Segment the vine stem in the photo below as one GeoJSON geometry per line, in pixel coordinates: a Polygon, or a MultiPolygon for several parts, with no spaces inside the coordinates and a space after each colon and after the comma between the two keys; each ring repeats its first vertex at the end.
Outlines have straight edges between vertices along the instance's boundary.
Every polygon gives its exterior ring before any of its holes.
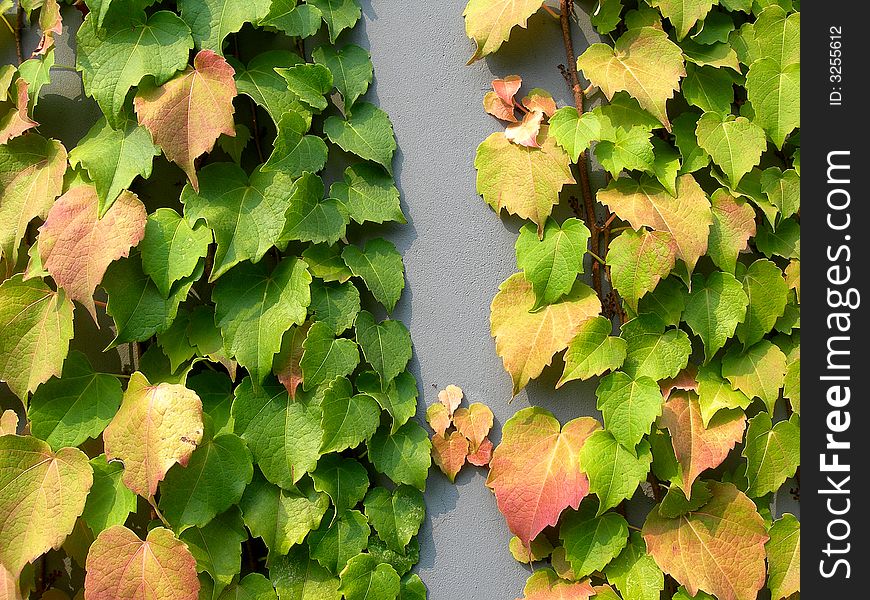
{"type": "Polygon", "coordinates": [[[172,530],[172,526],[170,524],[162,514],[158,508],[156,503],[154,500],[153,496],[148,498],[148,502],[154,512],[159,519],[164,525],[168,529],[172,530]]]}
{"type": "Polygon", "coordinates": [[[20,66],[24,62],[22,45],[21,32],[24,26],[24,12],[19,3],[17,14],[17,24],[13,31],[15,42],[18,65],[20,66]]]}

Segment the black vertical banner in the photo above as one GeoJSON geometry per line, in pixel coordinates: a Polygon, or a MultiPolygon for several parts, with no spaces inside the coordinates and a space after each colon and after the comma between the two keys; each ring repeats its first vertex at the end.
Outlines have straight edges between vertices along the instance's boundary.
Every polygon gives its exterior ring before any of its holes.
{"type": "Polygon", "coordinates": [[[870,417],[866,390],[870,361],[867,313],[870,293],[870,230],[867,226],[867,180],[870,176],[867,147],[866,86],[869,33],[866,2],[840,0],[810,1],[802,2],[801,181],[802,270],[807,281],[802,293],[802,458],[801,476],[802,588],[804,599],[866,597],[867,565],[867,506],[858,496],[870,467],[870,417]]]}

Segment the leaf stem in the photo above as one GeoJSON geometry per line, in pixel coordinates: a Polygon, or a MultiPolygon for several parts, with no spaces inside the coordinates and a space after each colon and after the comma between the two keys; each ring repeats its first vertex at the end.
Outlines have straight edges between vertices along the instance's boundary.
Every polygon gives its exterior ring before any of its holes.
{"type": "Polygon", "coordinates": [[[171,530],[173,529],[169,522],[166,519],[158,508],[153,496],[150,496],[147,500],[152,509],[156,515],[166,528],[171,530]]]}
{"type": "Polygon", "coordinates": [[[587,250],[588,254],[590,254],[596,261],[602,265],[606,265],[606,261],[603,259],[597,254],[591,250],[587,250]]]}
{"type": "Polygon", "coordinates": [[[15,30],[3,14],[0,14],[0,19],[3,19],[2,20],[13,35],[15,35],[15,30]]]}

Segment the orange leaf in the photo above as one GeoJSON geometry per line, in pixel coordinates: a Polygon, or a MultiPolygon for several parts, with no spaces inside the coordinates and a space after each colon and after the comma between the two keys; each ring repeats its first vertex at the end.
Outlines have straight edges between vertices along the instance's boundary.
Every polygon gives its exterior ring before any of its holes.
{"type": "Polygon", "coordinates": [[[494,419],[492,411],[485,405],[481,403],[473,403],[467,408],[459,408],[454,415],[454,423],[458,431],[470,441],[472,452],[477,451],[482,443],[489,433],[492,427],[494,419]]]}
{"type": "Polygon", "coordinates": [[[496,79],[492,81],[492,87],[497,96],[501,99],[503,103],[509,106],[513,106],[514,101],[514,97],[519,90],[522,84],[522,78],[517,75],[510,75],[502,79],[496,79]]]}
{"type": "Polygon", "coordinates": [[[698,384],[696,380],[697,374],[697,367],[690,364],[675,377],[663,380],[659,383],[663,397],[663,401],[667,401],[671,394],[675,390],[694,391],[698,391],[698,384]]]}
{"type": "Polygon", "coordinates": [[[522,103],[528,110],[534,112],[536,111],[541,112],[548,117],[552,117],[557,109],[555,101],[550,93],[540,88],[536,88],[523,98],[522,103]]]}
{"type": "Polygon", "coordinates": [[[90,185],[82,185],[73,188],[60,197],[49,210],[45,223],[41,226],[38,246],[43,265],[52,276],[57,284],[65,290],[71,299],[82,302],[96,322],[96,313],[93,301],[94,292],[112,261],[129,256],[129,251],[143,239],[147,217],[146,209],[137,196],[127,191],[122,192],[103,217],[99,218],[99,199],[95,188],[90,185]]]}
{"type": "Polygon", "coordinates": [[[15,83],[15,106],[8,111],[6,115],[0,117],[0,144],[4,144],[9,140],[22,134],[26,131],[38,125],[38,123],[31,119],[28,115],[28,104],[29,100],[28,91],[28,85],[26,81],[20,78],[15,83]]]}
{"type": "Polygon", "coordinates": [[[201,50],[194,59],[194,67],[187,69],[160,87],[141,88],[134,101],[138,122],[149,130],[155,143],[161,147],[167,158],[181,166],[188,176],[194,190],[199,191],[194,160],[204,153],[210,151],[221,134],[231,137],[235,136],[233,97],[237,94],[233,69],[224,58],[209,50],[201,50]]]}
{"type": "Polygon", "coordinates": [[[485,438],[481,443],[476,451],[468,455],[467,459],[469,463],[475,466],[482,467],[489,465],[492,458],[493,450],[493,444],[489,438],[485,438]]]}
{"type": "Polygon", "coordinates": [[[435,463],[450,480],[453,483],[457,475],[460,470],[465,463],[469,448],[469,443],[467,439],[458,432],[454,431],[447,437],[436,435],[432,437],[432,455],[435,463]]]}
{"type": "Polygon", "coordinates": [[[427,410],[426,417],[428,423],[437,436],[445,436],[447,429],[451,426],[452,422],[448,408],[443,404],[438,402],[429,406],[427,410]]]}
{"type": "Polygon", "coordinates": [[[499,119],[512,122],[517,122],[513,106],[504,102],[495,92],[487,92],[484,97],[483,102],[484,110],[489,114],[499,119]]]}
{"type": "Polygon", "coordinates": [[[577,509],[582,498],[588,494],[589,484],[587,477],[580,469],[578,455],[581,448],[591,433],[601,428],[600,424],[592,417],[581,417],[571,421],[561,428],[559,422],[547,411],[538,407],[530,407],[517,412],[504,426],[502,443],[496,449],[492,458],[487,484],[495,493],[499,509],[506,518],[510,530],[528,546],[544,528],[557,524],[561,512],[568,507],[577,509]]]}
{"type": "Polygon", "coordinates": [[[534,573],[527,581],[524,591],[524,599],[516,600],[587,600],[597,593],[588,579],[580,582],[563,580],[551,569],[543,569],[534,573]]]}

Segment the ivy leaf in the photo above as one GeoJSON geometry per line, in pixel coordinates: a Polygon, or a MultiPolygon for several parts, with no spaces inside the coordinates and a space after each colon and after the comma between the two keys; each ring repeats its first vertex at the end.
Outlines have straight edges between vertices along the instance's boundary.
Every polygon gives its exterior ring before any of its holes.
{"type": "Polygon", "coordinates": [[[673,131],[675,144],[678,148],[682,156],[682,162],[680,174],[692,173],[706,167],[710,162],[710,155],[699,146],[696,134],[696,126],[700,115],[690,112],[685,112],[674,118],[673,131]]]}
{"type": "Polygon", "coordinates": [[[391,242],[382,238],[375,238],[367,241],[363,249],[353,245],[345,246],[341,253],[341,257],[354,276],[361,278],[375,299],[379,302],[391,313],[399,299],[405,286],[404,275],[404,266],[401,255],[391,242]]]}
{"type": "Polygon", "coordinates": [[[601,570],[622,551],[628,540],[628,524],[622,515],[612,512],[596,515],[597,504],[588,502],[581,505],[578,512],[572,512],[566,515],[559,532],[559,536],[564,546],[567,558],[571,565],[574,579],[579,580],[601,570]]]}
{"type": "Polygon", "coordinates": [[[40,227],[39,250],[42,263],[58,285],[64,289],[71,299],[82,302],[96,322],[96,311],[93,301],[93,294],[111,262],[128,256],[130,249],[138,244],[144,236],[146,220],[146,210],[139,198],[129,192],[123,192],[103,217],[99,218],[99,203],[95,187],[78,186],[71,189],[57,200],[50,210],[44,224],[40,227]]]}
{"type": "Polygon", "coordinates": [[[773,600],[779,600],[787,598],[800,591],[800,523],[793,515],[786,513],[770,527],[769,532],[770,539],[765,545],[768,563],[768,585],[773,600]]]}
{"type": "Polygon", "coordinates": [[[759,48],[765,54],[753,58],[761,58],[765,56],[772,58],[780,68],[785,68],[791,65],[800,63],[800,12],[787,13],[782,7],[775,4],[772,4],[764,8],[758,16],[753,28],[753,37],[759,48]]]}
{"type": "Polygon", "coordinates": [[[601,140],[595,147],[595,155],[604,167],[612,176],[617,177],[624,170],[654,171],[655,158],[654,149],[651,141],[649,132],[637,127],[633,127],[627,130],[618,127],[607,134],[608,139],[601,140]]]}
{"type": "Polygon", "coordinates": [[[777,227],[775,231],[767,222],[763,222],[754,240],[756,248],[767,257],[781,256],[788,259],[800,259],[800,224],[794,219],[784,219],[777,227]]]}
{"type": "Polygon", "coordinates": [[[588,580],[582,581],[568,581],[561,578],[551,569],[541,569],[533,573],[528,579],[524,588],[524,600],[588,600],[596,595],[596,591],[588,580]]]}
{"type": "Polygon", "coordinates": [[[310,300],[310,283],[312,279],[302,260],[293,258],[285,258],[271,272],[264,263],[251,264],[247,263],[234,269],[217,283],[212,291],[216,307],[215,320],[223,335],[225,348],[250,372],[255,384],[259,384],[271,372],[274,355],[280,350],[282,335],[294,325],[300,325],[305,321],[310,300]]]}
{"type": "Polygon", "coordinates": [[[484,404],[480,403],[471,403],[468,408],[460,408],[455,411],[453,418],[453,423],[459,433],[469,440],[472,450],[477,450],[486,439],[489,434],[494,422],[494,416],[490,408],[484,404]]]}
{"type": "Polygon", "coordinates": [[[509,39],[510,31],[516,26],[527,28],[527,19],[541,9],[541,4],[535,0],[469,0],[464,12],[466,35],[476,43],[475,54],[467,61],[470,64],[496,51],[505,42],[509,39]]]}
{"type": "Polygon", "coordinates": [[[109,374],[95,372],[86,356],[80,352],[73,350],[64,363],[61,377],[51,379],[37,389],[31,399],[27,414],[31,432],[35,437],[45,440],[56,452],[65,447],[76,447],[89,438],[97,438],[118,410],[123,395],[120,382],[117,378],[109,374]]]}
{"type": "Polygon", "coordinates": [[[536,228],[529,224],[522,226],[516,245],[517,265],[524,271],[525,279],[531,283],[537,299],[533,310],[555,302],[570,291],[578,275],[583,272],[583,262],[590,233],[584,223],[578,219],[569,218],[560,225],[553,219],[546,219],[543,238],[539,239],[536,228]]]}
{"type": "Polygon", "coordinates": [[[301,545],[292,549],[289,555],[276,555],[270,560],[269,569],[270,577],[275,586],[280,598],[295,600],[340,600],[342,595],[338,592],[339,580],[316,562],[309,558],[307,545],[301,545]]]}
{"type": "Polygon", "coordinates": [[[360,297],[358,289],[352,282],[346,282],[342,284],[335,282],[327,283],[317,280],[313,280],[311,286],[311,304],[309,309],[314,312],[316,319],[329,325],[335,334],[339,335],[352,326],[360,310],[360,297]]]}
{"type": "Polygon", "coordinates": [[[184,543],[178,540],[171,531],[162,527],[151,529],[143,542],[133,531],[123,526],[116,526],[102,532],[90,548],[87,561],[84,587],[87,598],[133,598],[141,594],[141,590],[148,589],[161,596],[184,600],[197,600],[200,586],[196,572],[196,562],[184,543]]]}
{"type": "Polygon", "coordinates": [[[790,419],[781,421],[773,425],[770,414],[762,412],[750,419],[746,437],[746,443],[741,455],[747,459],[746,476],[748,483],[746,494],[753,498],[758,498],[770,493],[775,493],[784,483],[786,479],[793,476],[800,464],[800,428],[799,417],[793,415],[790,419]]]}
{"type": "Polygon", "coordinates": [[[427,588],[423,582],[417,574],[411,574],[404,577],[401,581],[399,600],[426,600],[427,596],[427,588]]]}
{"type": "Polygon", "coordinates": [[[121,460],[125,468],[123,481],[133,492],[146,498],[153,498],[159,483],[165,476],[170,467],[176,463],[186,466],[194,449],[198,446],[203,436],[202,403],[196,394],[182,385],[166,383],[153,385],[138,371],[131,376],[120,409],[103,433],[105,453],[108,460],[121,460]],[[151,427],[143,427],[142,423],[150,423],[151,427]]]}
{"type": "Polygon", "coordinates": [[[357,389],[361,392],[374,398],[382,408],[388,412],[392,419],[392,433],[416,415],[418,391],[416,379],[408,370],[399,374],[395,379],[385,386],[382,383],[379,375],[371,371],[367,371],[360,374],[356,380],[357,389]]]}
{"type": "Polygon", "coordinates": [[[722,270],[733,275],[735,272],[737,259],[740,253],[748,249],[748,240],[756,234],[755,212],[751,205],[741,199],[735,198],[723,188],[715,192],[711,197],[713,220],[708,241],[708,254],[713,262],[722,270]]]}
{"type": "Polygon", "coordinates": [[[320,409],[298,400],[293,401],[284,387],[271,380],[260,386],[254,386],[249,376],[236,388],[232,411],[234,422],[234,432],[246,441],[258,466],[268,480],[286,489],[292,489],[306,473],[314,470],[321,454],[320,449],[322,430],[320,424],[320,409]]]}
{"type": "Polygon", "coordinates": [[[668,19],[676,30],[677,39],[682,40],[695,25],[699,21],[703,21],[717,0],[652,0],[651,4],[660,10],[663,16],[668,19]]]}
{"type": "Polygon", "coordinates": [[[388,426],[381,426],[372,438],[367,441],[369,458],[376,469],[390,478],[394,483],[410,485],[422,491],[425,490],[427,474],[431,463],[430,454],[431,444],[425,430],[414,421],[409,421],[392,434],[388,426]]]}
{"type": "Polygon", "coordinates": [[[575,164],[579,159],[580,154],[589,148],[592,141],[601,139],[604,125],[599,114],[592,111],[579,114],[575,107],[567,106],[557,110],[549,120],[550,132],[557,142],[569,155],[575,164]]]}
{"type": "Polygon", "coordinates": [[[708,427],[713,416],[723,409],[747,409],[752,401],[739,390],[732,389],[731,384],[721,376],[722,366],[718,358],[705,365],[700,367],[697,374],[697,391],[699,398],[699,407],[704,428],[708,427]]]}
{"type": "Polygon", "coordinates": [[[512,537],[509,544],[509,549],[514,559],[523,564],[530,564],[544,560],[550,557],[554,551],[553,546],[546,535],[539,535],[536,539],[531,542],[527,548],[517,535],[512,537]]]}
{"type": "Polygon", "coordinates": [[[185,171],[194,190],[198,191],[199,187],[194,160],[204,153],[210,151],[221,134],[231,137],[235,135],[233,99],[237,93],[233,76],[235,71],[222,57],[209,50],[202,50],[195,56],[193,68],[188,67],[184,72],[158,87],[149,86],[141,87],[134,101],[135,110],[140,124],[148,129],[155,143],[161,148],[168,159],[177,164],[185,171]]]}
{"type": "Polygon", "coordinates": [[[650,231],[643,229],[636,231],[630,229],[623,232],[612,241],[606,259],[611,269],[613,286],[630,307],[636,310],[639,300],[649,292],[655,289],[661,279],[666,278],[675,265],[678,244],[673,235],[666,231],[650,231]]]}
{"type": "Polygon", "coordinates": [[[776,207],[784,219],[790,217],[800,210],[800,177],[795,169],[789,169],[784,172],[775,167],[771,167],[762,172],[760,181],[762,190],[765,194],[776,207]]]}
{"type": "Polygon", "coordinates": [[[564,357],[565,363],[564,371],[556,387],[558,388],[570,381],[579,379],[584,380],[601,375],[606,371],[618,369],[625,360],[627,345],[624,339],[611,335],[613,326],[608,318],[601,316],[597,316],[584,323],[577,335],[570,343],[564,357]]]}
{"type": "Polygon", "coordinates": [[[781,270],[773,262],[763,259],[758,259],[750,265],[743,279],[743,285],[749,301],[745,320],[737,327],[737,337],[743,343],[744,347],[748,347],[762,340],[764,336],[772,330],[778,319],[784,313],[788,299],[788,288],[781,270]]]}
{"type": "Polygon", "coordinates": [[[621,446],[609,431],[602,430],[592,433],[580,450],[578,458],[580,467],[588,476],[590,492],[596,494],[599,499],[598,516],[624,500],[632,497],[640,482],[646,480],[652,460],[649,442],[643,439],[633,452],[621,446]]]}
{"type": "Polygon", "coordinates": [[[308,246],[302,253],[302,258],[307,264],[310,272],[316,277],[328,282],[336,281],[343,283],[350,279],[353,275],[341,257],[342,249],[340,245],[317,244],[308,246]]]}
{"type": "Polygon", "coordinates": [[[590,22],[600,34],[606,34],[612,32],[619,24],[621,20],[621,12],[623,8],[622,0],[598,0],[596,11],[591,15],[590,22]]]}
{"type": "Polygon", "coordinates": [[[345,151],[374,162],[384,167],[388,173],[392,175],[392,158],[397,147],[393,131],[393,127],[387,114],[376,106],[367,102],[360,102],[354,106],[353,114],[345,120],[335,116],[328,117],[324,123],[323,130],[328,139],[345,151]]]}
{"type": "Polygon", "coordinates": [[[153,157],[160,155],[160,149],[152,143],[151,136],[145,128],[138,125],[135,120],[127,120],[116,129],[112,128],[106,118],[101,118],[69,153],[69,162],[72,167],[81,166],[87,171],[89,177],[94,183],[99,201],[99,217],[103,217],[124,189],[129,188],[134,179],[138,176],[148,179],[151,175],[153,157]]]}
{"type": "Polygon", "coordinates": [[[345,377],[353,372],[359,363],[359,352],[357,343],[350,339],[335,337],[333,330],[327,323],[316,322],[311,325],[303,345],[303,352],[300,365],[302,371],[303,389],[308,390],[313,389],[322,384],[327,384],[341,377],[345,377]]]}
{"type": "Polygon", "coordinates": [[[636,231],[644,227],[672,234],[677,251],[675,256],[683,261],[691,274],[700,256],[705,255],[712,218],[710,203],[705,193],[691,175],[681,175],[677,181],[677,196],[672,196],[661,184],[649,177],[644,177],[639,181],[629,178],[619,178],[614,180],[604,189],[598,192],[598,200],[607,206],[621,218],[628,221],[636,231]]]}
{"type": "Polygon", "coordinates": [[[722,359],[722,374],[731,384],[733,388],[742,392],[751,399],[757,397],[765,403],[769,413],[773,413],[775,403],[783,384],[787,367],[785,354],[777,347],[768,340],[763,340],[743,352],[736,346],[732,346],[722,359]]]}
{"type": "Polygon", "coordinates": [[[339,49],[326,45],[320,46],[312,52],[312,57],[315,62],[328,68],[332,75],[335,87],[342,96],[345,110],[351,109],[359,97],[366,93],[373,78],[373,68],[368,51],[354,44],[349,44],[339,49]]]}
{"type": "Polygon", "coordinates": [[[310,122],[305,120],[297,111],[289,110],[283,114],[277,124],[278,132],[272,153],[261,171],[279,171],[288,177],[297,178],[306,172],[313,173],[321,170],[326,162],[328,150],[326,144],[320,137],[306,134],[310,127],[310,122]]]}
{"type": "Polygon", "coordinates": [[[361,311],[356,319],[355,326],[356,338],[368,363],[372,365],[375,370],[380,376],[382,385],[387,385],[406,368],[412,354],[410,334],[402,322],[390,319],[377,323],[373,315],[367,311],[361,311]]]}
{"type": "Polygon", "coordinates": [[[540,148],[529,148],[511,143],[503,132],[493,133],[478,147],[475,160],[477,172],[477,191],[492,208],[500,213],[503,208],[510,213],[537,223],[539,237],[543,236],[545,221],[559,200],[559,194],[564,185],[575,183],[570,166],[569,155],[556,142],[546,126],[541,126],[539,138],[540,148]]]}
{"type": "Polygon", "coordinates": [[[332,184],[329,195],[341,204],[346,214],[355,222],[361,224],[366,222],[381,223],[392,221],[407,223],[401,208],[399,192],[392,178],[384,174],[379,168],[367,163],[360,163],[349,167],[344,171],[344,181],[339,181],[332,184]]]}
{"type": "Polygon", "coordinates": [[[191,276],[194,272],[201,259],[205,258],[212,240],[212,233],[210,229],[198,223],[192,227],[171,208],[159,208],[148,216],[144,229],[144,237],[141,242],[140,249],[143,270],[154,282],[161,294],[166,298],[170,296],[173,285],[178,281],[191,276]]]}
{"type": "Polygon", "coordinates": [[[587,79],[602,90],[608,99],[612,99],[616,92],[625,91],[638,101],[641,107],[654,115],[669,132],[672,127],[667,116],[665,104],[679,87],[679,80],[686,75],[681,48],[668,39],[664,31],[651,27],[643,27],[629,30],[617,40],[614,47],[601,43],[592,44],[577,60],[577,68],[582,70],[587,79]]]}
{"type": "Polygon", "coordinates": [[[722,168],[732,187],[737,187],[743,177],[759,164],[762,152],[766,149],[767,143],[763,129],[746,118],[707,112],[698,121],[696,132],[698,144],[710,155],[714,163],[722,168]]]}
{"type": "Polygon", "coordinates": [[[734,76],[728,70],[707,66],[700,67],[690,64],[687,68],[687,75],[682,86],[683,95],[688,103],[699,108],[703,111],[727,114],[731,112],[731,107],[734,101],[734,76]]]}
{"type": "Polygon", "coordinates": [[[590,417],[582,417],[569,422],[563,427],[546,409],[530,407],[519,411],[504,424],[502,441],[496,449],[491,460],[487,485],[495,494],[499,509],[506,518],[509,528],[527,546],[547,527],[557,523],[562,512],[569,507],[576,509],[588,492],[588,479],[579,467],[578,453],[595,430],[600,429],[600,424],[590,417]]]}
{"type": "Polygon", "coordinates": [[[328,454],[321,457],[317,464],[316,470],[311,473],[315,490],[327,494],[335,508],[336,514],[341,514],[355,506],[362,501],[369,487],[369,477],[364,465],[351,458],[346,458],[336,454],[328,454]]]}
{"type": "Polygon", "coordinates": [[[643,536],[649,551],[661,569],[672,576],[694,596],[701,590],[708,592],[723,600],[752,600],[763,586],[765,578],[764,545],[768,538],[763,521],[753,502],[729,483],[710,482],[712,500],[700,510],[674,519],[663,518],[656,510],[650,512],[643,529],[643,536]],[[697,558],[689,563],[683,560],[687,555],[697,558]]]}
{"type": "Polygon", "coordinates": [[[731,410],[717,413],[705,428],[702,421],[697,395],[690,391],[679,391],[671,394],[663,407],[659,425],[669,430],[676,458],[680,462],[682,482],[681,487],[690,501],[693,484],[698,476],[707,469],[719,466],[725,459],[734,446],[742,440],[746,424],[746,417],[741,410],[731,410]]]}
{"type": "Polygon", "coordinates": [[[298,487],[291,486],[287,489],[280,488],[269,483],[257,474],[248,486],[239,504],[245,524],[253,536],[261,538],[272,556],[284,556],[295,546],[302,543],[309,532],[318,528],[329,504],[328,496],[314,491],[308,482],[303,480],[298,487]]]}
{"type": "Polygon", "coordinates": [[[322,14],[319,9],[311,4],[305,4],[297,5],[297,0],[272,0],[268,14],[260,22],[260,26],[269,26],[278,28],[290,37],[298,37],[304,39],[312,36],[318,32],[322,23],[322,14]]]}
{"type": "Polygon", "coordinates": [[[376,401],[366,394],[353,395],[353,388],[349,381],[343,377],[335,380],[329,388],[323,393],[321,426],[323,432],[319,453],[338,452],[359,446],[363,441],[370,441],[378,427],[380,419],[380,408],[376,401]]]}
{"type": "Polygon", "coordinates": [[[605,570],[608,581],[615,585],[625,598],[630,598],[638,600],[659,600],[661,592],[664,588],[664,575],[648,552],[645,542],[639,532],[631,531],[628,544],[619,556],[612,560],[605,570]]]}
{"type": "Polygon", "coordinates": [[[530,380],[538,376],[551,361],[554,355],[568,346],[571,341],[580,331],[584,323],[600,312],[600,302],[592,289],[579,281],[575,282],[569,294],[559,303],[549,305],[534,313],[528,312],[535,306],[536,300],[531,284],[518,272],[502,283],[492,303],[490,321],[492,335],[496,341],[496,349],[513,381],[513,395],[518,394],[530,380]]]}
{"type": "Polygon", "coordinates": [[[321,110],[325,109],[329,104],[324,96],[333,89],[333,76],[330,70],[325,66],[320,64],[301,63],[290,67],[276,69],[276,72],[284,78],[291,92],[303,102],[314,109],[321,110]]]}
{"type": "Polygon", "coordinates": [[[202,184],[198,192],[186,185],[181,194],[185,217],[193,227],[200,218],[213,230],[217,246],[210,281],[214,282],[236,264],[246,259],[256,263],[278,240],[283,228],[284,214],[291,202],[286,190],[293,185],[289,176],[282,173],[267,173],[257,169],[249,178],[239,166],[233,163],[212,163],[201,170],[202,184]]]}
{"type": "Polygon", "coordinates": [[[97,535],[104,530],[117,525],[123,525],[130,513],[135,512],[137,507],[137,496],[123,484],[122,480],[124,469],[120,462],[107,462],[105,455],[101,454],[89,461],[93,472],[93,484],[88,494],[81,517],[84,522],[91,531],[97,535]]]}
{"type": "Polygon", "coordinates": [[[82,74],[85,93],[97,101],[110,126],[120,129],[126,119],[123,110],[129,90],[149,75],[153,77],[155,85],[161,86],[187,66],[189,53],[194,44],[188,27],[182,19],[170,11],[159,11],[147,17],[143,11],[119,11],[96,25],[97,16],[86,19],[77,33],[77,68],[82,74]]]}
{"type": "Polygon", "coordinates": [[[361,9],[357,0],[311,0],[307,3],[320,10],[322,17],[328,28],[330,43],[334,45],[340,33],[346,29],[353,27],[359,19],[361,15],[361,9]]]}
{"type": "Polygon", "coordinates": [[[185,529],[179,536],[196,560],[198,572],[207,572],[215,583],[215,588],[223,588],[229,585],[241,570],[241,544],[249,538],[238,508],[232,509],[216,517],[202,527],[185,529]]]}
{"type": "Polygon", "coordinates": [[[275,68],[286,68],[303,62],[299,56],[287,50],[271,50],[255,55],[245,67],[230,57],[230,63],[235,71],[235,79],[238,92],[247,95],[258,105],[264,108],[276,125],[286,112],[297,112],[306,124],[310,124],[311,118],[310,110],[303,105],[294,94],[288,93],[287,84],[283,77],[276,72],[275,68]]]}
{"type": "Polygon", "coordinates": [[[332,573],[340,573],[350,559],[356,556],[366,549],[371,530],[365,516],[357,510],[349,510],[322,524],[321,528],[311,533],[307,541],[311,557],[332,573]]]}
{"type": "Polygon", "coordinates": [[[635,319],[622,326],[622,337],[627,341],[627,351],[623,369],[629,376],[636,378],[647,376],[657,381],[663,379],[676,376],[687,364],[692,350],[688,335],[680,329],[664,329],[660,320],[656,317],[650,315],[635,319]]]}
{"type": "Polygon", "coordinates": [[[53,291],[40,279],[23,281],[21,275],[16,275],[0,283],[0,360],[0,381],[4,381],[15,395],[25,401],[29,393],[53,376],[59,376],[73,335],[73,304],[62,291],[53,291]]]}
{"type": "Polygon", "coordinates": [[[657,383],[648,377],[643,376],[633,379],[624,373],[617,371],[601,379],[596,391],[597,407],[602,413],[605,426],[620,443],[627,448],[635,448],[649,431],[653,423],[662,412],[662,395],[657,383]]]}
{"type": "Polygon", "coordinates": [[[684,319],[694,333],[700,337],[704,345],[706,361],[710,360],[734,334],[736,328],[747,319],[748,296],[740,282],[729,273],[717,271],[704,278],[700,273],[693,276],[692,289],[685,308],[684,319]]]}
{"type": "Polygon", "coordinates": [[[470,441],[463,435],[456,430],[448,434],[432,436],[432,457],[434,462],[451,483],[455,482],[456,477],[464,465],[471,450],[470,441]]]}
{"type": "Polygon", "coordinates": [[[239,437],[231,433],[223,433],[200,445],[192,454],[187,465],[182,468],[177,466],[169,470],[165,479],[160,486],[160,508],[167,519],[179,531],[191,526],[203,527],[218,515],[238,502],[253,475],[252,456],[245,444],[239,437]]]}
{"type": "Polygon", "coordinates": [[[278,600],[278,596],[271,582],[263,575],[259,573],[249,573],[233,584],[220,595],[219,600],[278,600]]]}
{"type": "Polygon", "coordinates": [[[377,487],[370,490],[365,499],[365,513],[377,533],[379,538],[385,542],[389,548],[396,552],[403,552],[410,541],[417,534],[425,516],[425,506],[422,493],[418,490],[409,486],[399,486],[392,492],[382,487],[377,487]]]}
{"type": "Polygon", "coordinates": [[[34,218],[45,219],[54,201],[62,192],[63,176],[66,169],[67,153],[59,141],[45,139],[35,134],[31,134],[0,145],[0,193],[4,199],[0,206],[0,255],[10,263],[17,261],[19,243],[23,239],[29,224],[34,218]]]}
{"type": "Polygon", "coordinates": [[[735,50],[730,44],[724,43],[717,43],[708,45],[697,43],[689,39],[681,41],[680,46],[683,52],[684,57],[688,62],[700,67],[728,68],[731,69],[736,73],[740,72],[739,58],[735,50]]]}
{"type": "Polygon", "coordinates": [[[784,141],[794,129],[800,126],[800,63],[793,63],[781,69],[773,58],[762,58],[752,63],[746,78],[746,89],[754,114],[753,121],[763,128],[778,149],[782,149],[784,141]]]}
{"type": "Polygon", "coordinates": [[[256,23],[268,13],[270,5],[270,0],[255,0],[248,2],[239,2],[232,0],[179,0],[178,5],[182,17],[189,26],[197,49],[206,49],[221,55],[225,37],[230,34],[238,32],[245,23],[256,23]]]}
{"type": "Polygon", "coordinates": [[[678,475],[671,479],[672,483],[657,509],[662,517],[675,518],[697,510],[704,506],[712,496],[708,485],[704,480],[696,479],[690,489],[688,496],[679,486],[683,483],[678,475]]]}
{"type": "Polygon", "coordinates": [[[638,304],[638,313],[646,318],[650,318],[654,321],[660,322],[666,326],[677,326],[681,322],[685,304],[685,289],[684,284],[675,278],[671,277],[660,282],[656,289],[643,297],[638,304]]]}
{"type": "Polygon", "coordinates": [[[14,104],[0,120],[0,143],[4,144],[31,129],[38,126],[37,122],[30,118],[28,114],[28,104],[29,100],[28,89],[28,84],[24,79],[19,77],[16,81],[14,85],[15,90],[14,94],[10,94],[10,100],[14,98],[14,104]]]}
{"type": "Polygon", "coordinates": [[[29,436],[4,435],[0,439],[0,509],[4,515],[0,528],[0,562],[13,578],[17,578],[24,566],[52,548],[58,549],[74,526],[85,505],[86,498],[93,482],[93,474],[86,455],[76,448],[65,448],[56,453],[45,442],[29,436]]]}
{"type": "Polygon", "coordinates": [[[350,560],[340,575],[341,584],[339,590],[347,600],[394,600],[398,597],[400,590],[400,579],[394,568],[390,564],[381,563],[374,557],[368,554],[360,554],[350,560]]]}

